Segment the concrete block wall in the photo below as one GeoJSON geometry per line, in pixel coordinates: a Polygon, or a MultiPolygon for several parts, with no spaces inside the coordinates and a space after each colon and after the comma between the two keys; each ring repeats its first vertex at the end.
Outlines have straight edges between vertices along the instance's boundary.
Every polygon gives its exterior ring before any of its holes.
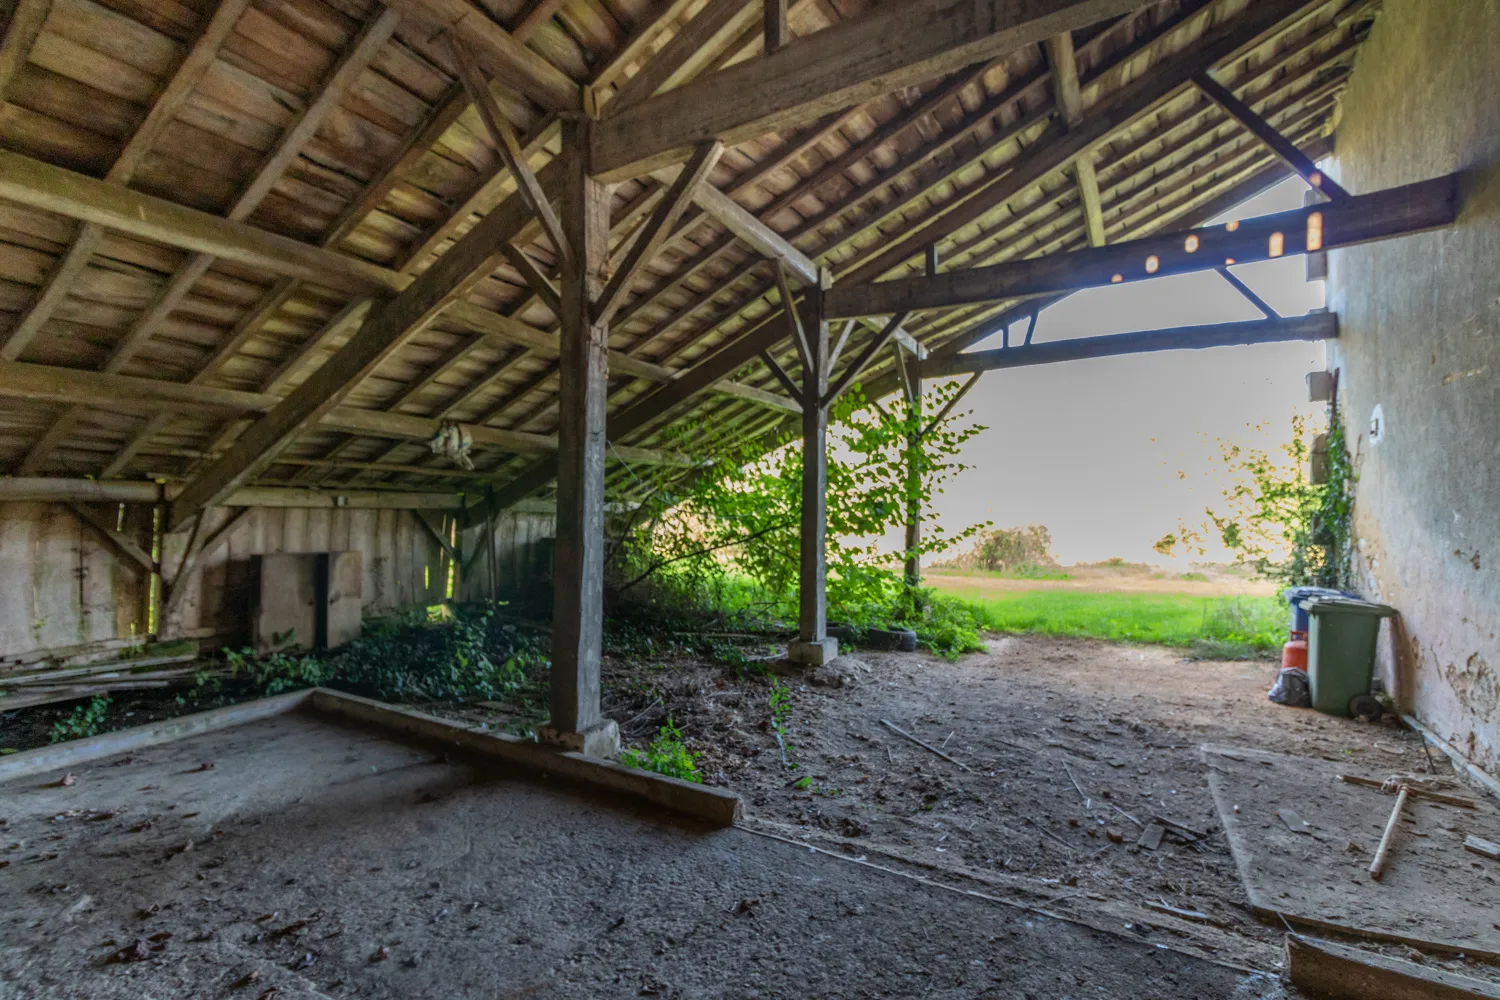
{"type": "Polygon", "coordinates": [[[1341,338],[1330,346],[1330,365],[1341,368],[1340,395],[1359,476],[1356,518],[1357,564],[1366,592],[1401,609],[1402,618],[1382,648],[1381,670],[1398,701],[1492,773],[1500,772],[1500,0],[1386,0],[1343,99],[1332,174],[1356,194],[1462,170],[1462,215],[1454,228],[1331,253],[1328,302],[1341,318],[1341,338]]]}

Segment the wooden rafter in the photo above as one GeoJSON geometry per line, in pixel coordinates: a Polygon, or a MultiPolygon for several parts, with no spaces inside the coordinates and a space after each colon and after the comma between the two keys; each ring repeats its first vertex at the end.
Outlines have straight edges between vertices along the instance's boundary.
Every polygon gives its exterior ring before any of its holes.
{"type": "Polygon", "coordinates": [[[458,65],[461,79],[470,99],[504,164],[514,180],[520,197],[539,221],[556,251],[566,260],[571,253],[560,222],[527,159],[523,147],[512,126],[497,102],[467,45],[455,34],[450,33],[449,47],[458,65]]]}
{"type": "MultiPolygon", "coordinates": [[[[129,181],[160,135],[177,114],[211,66],[221,46],[248,5],[248,0],[226,0],[206,22],[174,73],[153,100],[150,109],[104,177],[105,182],[123,185],[129,181]]],[[[30,308],[0,348],[0,360],[14,360],[22,354],[66,298],[103,238],[103,228],[86,221],[72,243],[59,259],[30,308]]],[[[24,62],[26,53],[18,48],[28,33],[33,42],[42,22],[31,23],[39,12],[44,21],[50,3],[21,5],[4,45],[11,46],[11,35],[16,36],[20,61],[24,62]]],[[[0,74],[4,73],[4,59],[0,59],[0,74]]],[[[0,76],[0,83],[7,81],[9,76],[0,76]]]]}
{"type": "Polygon", "coordinates": [[[1141,0],[1055,0],[1028,6],[1021,16],[1009,0],[982,0],[978,3],[939,5],[927,0],[899,0],[852,20],[799,39],[776,52],[734,65],[687,85],[660,94],[602,123],[592,151],[594,169],[606,180],[626,179],[684,158],[692,145],[717,138],[731,144],[816,120],[824,114],[906,86],[917,85],[970,64],[1031,45],[1058,31],[1080,28],[1145,5],[1141,0]]]}
{"type": "Polygon", "coordinates": [[[494,77],[505,80],[514,88],[548,110],[577,112],[583,109],[581,86],[555,66],[488,17],[482,10],[462,0],[389,0],[390,5],[399,9],[414,20],[451,33],[472,51],[477,62],[494,77]]]}
{"type": "Polygon", "coordinates": [[[713,142],[703,145],[673,181],[624,260],[605,288],[599,301],[594,304],[596,321],[607,325],[621,302],[624,294],[644,266],[654,258],[689,204],[697,195],[700,188],[707,185],[708,176],[717,164],[724,151],[723,143],[713,142]]]}
{"type": "MultiPolygon", "coordinates": [[[[387,8],[365,27],[329,74],[315,99],[301,110],[225,215],[232,221],[244,221],[255,211],[345,94],[395,32],[400,16],[387,8]]],[[[131,361],[156,329],[173,313],[214,262],[212,255],[195,253],[177,268],[113,348],[103,367],[106,372],[119,372],[131,361]]],[[[166,91],[169,106],[151,113],[167,121],[201,79],[239,14],[233,3],[220,8],[166,91]],[[227,7],[227,27],[223,26],[227,7]]],[[[25,457],[17,470],[22,475],[34,474],[48,458],[51,448],[68,433],[84,411],[79,406],[67,408],[25,457]]],[[[157,131],[138,130],[122,161],[131,156],[139,162],[157,131]]],[[[107,180],[123,184],[129,177],[112,171],[107,180]]],[[[90,237],[95,244],[102,232],[90,237]]]]}
{"type": "Polygon", "coordinates": [[[1333,202],[1351,197],[1348,192],[1317,168],[1311,160],[1229,89],[1205,72],[1195,77],[1195,85],[1226,112],[1249,130],[1313,188],[1333,202]]]}
{"type": "MultiPolygon", "coordinates": [[[[264,393],[22,362],[0,362],[0,398],[50,403],[71,403],[136,412],[170,411],[176,413],[209,415],[248,413],[272,414],[283,405],[285,398],[264,393]]],[[[443,422],[434,418],[336,405],[324,409],[316,419],[323,428],[371,437],[427,442],[439,431],[443,422]]],[[[556,435],[462,424],[479,449],[491,448],[509,453],[540,454],[557,450],[556,435]]],[[[654,449],[624,448],[620,452],[643,464],[689,465],[680,454],[654,449]]]]}

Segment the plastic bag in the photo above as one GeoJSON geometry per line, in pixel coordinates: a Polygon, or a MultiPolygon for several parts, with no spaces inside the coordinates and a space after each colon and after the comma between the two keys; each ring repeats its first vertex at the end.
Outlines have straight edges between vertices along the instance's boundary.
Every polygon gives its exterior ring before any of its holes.
{"type": "Polygon", "coordinates": [[[1305,671],[1295,667],[1284,667],[1279,670],[1277,679],[1268,693],[1269,700],[1279,704],[1295,707],[1310,707],[1311,701],[1308,677],[1305,671]]]}

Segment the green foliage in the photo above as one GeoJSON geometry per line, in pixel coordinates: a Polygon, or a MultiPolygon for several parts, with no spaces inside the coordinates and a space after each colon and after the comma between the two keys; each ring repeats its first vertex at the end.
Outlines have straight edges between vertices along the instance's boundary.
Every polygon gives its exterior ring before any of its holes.
{"type": "Polygon", "coordinates": [[[108,694],[94,696],[86,705],[79,705],[67,716],[55,723],[51,731],[50,742],[55,743],[97,735],[103,727],[111,700],[108,694]]]}
{"type": "Polygon", "coordinates": [[[1012,575],[1043,577],[1048,571],[1055,571],[1057,564],[1051,550],[1050,532],[1044,525],[1035,525],[1006,529],[993,529],[979,534],[971,550],[950,561],[955,568],[984,570],[1012,575]]]}
{"type": "Polygon", "coordinates": [[[696,762],[698,755],[688,750],[682,740],[682,734],[670,717],[644,752],[626,748],[621,752],[620,761],[625,765],[693,782],[701,782],[696,762]]]}
{"type": "Polygon", "coordinates": [[[770,725],[778,744],[783,765],[795,769],[798,765],[790,760],[788,755],[793,748],[789,738],[788,725],[792,712],[790,688],[784,683],[773,682],[768,701],[771,714],[770,725]]]}
{"type": "Polygon", "coordinates": [[[388,701],[451,700],[510,700],[525,704],[544,682],[541,638],[495,619],[493,605],[455,608],[449,616],[419,610],[387,620],[369,622],[360,638],[334,651],[304,654],[284,652],[259,655],[252,650],[226,651],[227,679],[207,672],[199,675],[199,696],[230,685],[268,694],[314,686],[329,686],[388,701]]]}
{"type": "Polygon", "coordinates": [[[1293,417],[1291,441],[1280,448],[1281,455],[1221,441],[1221,460],[1235,479],[1223,493],[1223,507],[1206,509],[1206,521],[1198,527],[1180,523],[1178,531],[1156,542],[1156,550],[1170,556],[1180,544],[1203,554],[1205,537],[1212,533],[1234,554],[1237,562],[1253,569],[1261,577],[1289,585],[1313,585],[1344,588],[1350,584],[1351,566],[1350,535],[1356,478],[1349,456],[1341,419],[1335,411],[1326,434],[1326,482],[1312,484],[1305,471],[1309,458],[1306,418],[1293,417]]]}
{"type": "MultiPolygon", "coordinates": [[[[647,602],[656,606],[737,608],[783,619],[795,619],[797,606],[802,457],[799,444],[788,437],[767,455],[763,442],[733,447],[718,441],[710,427],[678,428],[668,443],[700,460],[704,471],[687,489],[675,483],[676,470],[633,470],[632,490],[647,489],[645,500],[614,531],[609,561],[618,596],[648,590],[647,602]],[[639,477],[662,476],[654,483],[639,477]]],[[[931,498],[965,468],[954,459],[966,440],[985,428],[971,425],[956,429],[951,418],[917,438],[924,425],[920,407],[891,411],[867,400],[856,386],[841,398],[830,417],[829,465],[826,490],[827,522],[828,607],[832,618],[859,627],[883,627],[910,619],[919,611],[922,592],[911,592],[879,546],[883,535],[904,525],[911,506],[927,512],[919,555],[939,554],[972,538],[982,525],[951,533],[931,514],[931,498]]],[[[938,386],[923,401],[937,409],[953,398],[958,382],[938,386]]]]}
{"type": "Polygon", "coordinates": [[[990,627],[981,608],[971,603],[938,593],[930,589],[924,589],[919,611],[904,620],[904,624],[916,632],[919,645],[948,659],[955,659],[963,653],[983,651],[987,648],[981,633],[990,627]]]}

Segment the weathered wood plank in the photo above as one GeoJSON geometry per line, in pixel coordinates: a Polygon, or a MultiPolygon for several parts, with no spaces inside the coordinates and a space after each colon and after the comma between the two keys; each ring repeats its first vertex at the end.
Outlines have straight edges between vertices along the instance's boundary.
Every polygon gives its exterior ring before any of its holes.
{"type": "Polygon", "coordinates": [[[881,315],[897,311],[943,308],[1011,298],[1049,294],[1217,268],[1228,265],[1359,244],[1451,225],[1457,212],[1457,176],[1451,175],[1374,193],[1223,225],[1160,235],[1099,248],[1027,259],[992,266],[860,285],[840,284],[828,292],[827,306],[830,317],[881,315]]]}
{"type": "Polygon", "coordinates": [[[1205,325],[1056,341],[1045,343],[929,358],[919,366],[922,378],[932,378],[1067,361],[1171,350],[1184,350],[1302,340],[1309,341],[1335,339],[1338,335],[1337,316],[1331,313],[1316,313],[1300,317],[1205,325]]]}
{"type": "Polygon", "coordinates": [[[609,189],[589,176],[588,145],[592,122],[569,121],[563,127],[565,176],[562,200],[567,239],[575,252],[564,266],[561,288],[562,334],[559,358],[557,536],[554,558],[554,603],[549,726],[561,733],[583,733],[600,722],[600,665],[603,619],[604,509],[608,342],[607,326],[594,319],[592,305],[600,296],[608,263],[609,189]]]}
{"type": "Polygon", "coordinates": [[[832,111],[938,77],[978,61],[1011,52],[1069,29],[1080,28],[1147,5],[1141,0],[984,0],[969,4],[943,4],[930,0],[902,0],[822,31],[793,40],[781,50],[733,65],[625,110],[603,123],[594,141],[594,168],[605,180],[618,181],[685,158],[691,146],[717,138],[732,146],[746,139],[807,124],[832,111]]]}
{"type": "Polygon", "coordinates": [[[482,9],[461,0],[387,0],[391,4],[417,20],[448,31],[463,41],[474,53],[476,59],[486,70],[538,103],[541,107],[556,111],[582,111],[581,87],[555,66],[520,42],[509,32],[486,16],[482,9]]]}

